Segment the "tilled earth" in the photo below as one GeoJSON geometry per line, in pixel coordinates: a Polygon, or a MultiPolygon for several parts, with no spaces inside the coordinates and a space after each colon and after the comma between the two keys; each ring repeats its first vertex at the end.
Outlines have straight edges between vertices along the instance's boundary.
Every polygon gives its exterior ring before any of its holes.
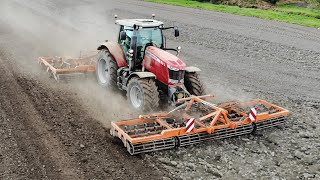
{"type": "Polygon", "coordinates": [[[320,179],[320,122],[320,29],[248,17],[129,0],[109,1],[57,1],[45,0],[40,2],[16,0],[8,1],[0,1],[0,174],[1,179],[180,179],[320,179]],[[181,56],[188,64],[198,66],[203,70],[202,76],[208,91],[216,96],[215,102],[261,98],[291,110],[291,114],[286,125],[249,135],[182,148],[148,154],[144,157],[130,156],[122,146],[112,142],[108,132],[110,121],[130,118],[136,114],[127,107],[125,99],[121,94],[115,94],[98,87],[94,80],[67,84],[57,84],[37,67],[36,57],[44,55],[76,55],[81,50],[93,50],[102,40],[111,38],[115,28],[111,16],[116,13],[121,18],[131,18],[147,17],[154,12],[163,21],[169,25],[178,25],[182,36],[175,40],[168,31],[168,45],[173,47],[181,45],[183,49],[181,56]]]}
{"type": "Polygon", "coordinates": [[[153,176],[156,179],[160,179],[168,173],[150,166],[148,161],[128,155],[125,150],[112,142],[108,132],[94,117],[88,116],[85,108],[75,100],[76,96],[72,93],[65,91],[55,89],[51,89],[40,81],[29,76],[17,73],[13,70],[10,62],[10,58],[0,51],[0,74],[0,84],[1,94],[0,96],[1,132],[0,156],[1,160],[0,171],[1,179],[110,179],[146,179],[153,176]]]}

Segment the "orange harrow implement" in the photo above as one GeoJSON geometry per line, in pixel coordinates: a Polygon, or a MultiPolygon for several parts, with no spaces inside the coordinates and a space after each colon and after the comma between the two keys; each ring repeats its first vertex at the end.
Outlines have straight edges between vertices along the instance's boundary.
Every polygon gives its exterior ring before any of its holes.
{"type": "Polygon", "coordinates": [[[253,131],[280,125],[284,124],[289,111],[280,107],[259,99],[248,102],[240,103],[229,103],[218,106],[203,100],[204,98],[213,97],[209,95],[205,96],[193,96],[178,100],[182,104],[171,111],[167,113],[162,113],[146,115],[140,115],[138,119],[125,120],[111,123],[112,127],[110,131],[111,135],[121,139],[131,156],[136,154],[185,146],[198,143],[209,140],[220,139],[252,133],[253,131]],[[255,108],[257,112],[256,118],[253,120],[249,118],[248,114],[251,108],[255,108]],[[188,134],[186,125],[190,119],[194,119],[194,127],[188,134]]]}
{"type": "Polygon", "coordinates": [[[40,57],[38,58],[38,62],[42,67],[46,69],[47,72],[51,74],[51,77],[55,78],[55,80],[60,81],[68,81],[76,78],[85,76],[89,73],[91,73],[95,72],[95,55],[84,57],[83,57],[75,59],[69,59],[61,57],[40,57]]]}

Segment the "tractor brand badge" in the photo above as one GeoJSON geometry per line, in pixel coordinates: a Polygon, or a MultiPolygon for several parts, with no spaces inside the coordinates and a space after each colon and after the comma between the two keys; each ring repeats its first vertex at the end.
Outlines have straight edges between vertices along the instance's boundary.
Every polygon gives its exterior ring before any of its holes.
{"type": "Polygon", "coordinates": [[[251,121],[252,122],[253,122],[257,119],[256,118],[257,113],[256,108],[251,108],[251,109],[249,113],[249,117],[251,121]]]}
{"type": "Polygon", "coordinates": [[[194,128],[195,118],[189,118],[191,119],[187,119],[186,128],[186,132],[191,132],[194,128]]]}

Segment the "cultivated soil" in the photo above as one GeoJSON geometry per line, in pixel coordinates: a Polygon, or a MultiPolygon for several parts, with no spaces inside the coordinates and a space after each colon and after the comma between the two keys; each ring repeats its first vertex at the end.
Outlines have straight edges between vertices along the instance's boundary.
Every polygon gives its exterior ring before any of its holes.
{"type": "Polygon", "coordinates": [[[320,29],[301,26],[274,21],[202,10],[148,3],[142,1],[128,0],[111,1],[107,0],[91,2],[83,0],[74,1],[50,0],[36,1],[6,0],[0,2],[0,179],[320,179],[320,121],[320,29]],[[153,13],[169,26],[174,25],[180,27],[181,36],[175,40],[171,31],[166,32],[168,47],[182,46],[181,59],[202,69],[201,76],[208,92],[217,96],[212,100],[216,103],[234,100],[242,101],[260,98],[288,109],[291,113],[286,125],[244,136],[165,151],[150,153],[143,156],[130,156],[122,145],[114,143],[109,134],[110,122],[138,116],[128,106],[124,96],[99,87],[94,79],[68,83],[57,83],[38,67],[36,57],[49,55],[78,56],[80,50],[92,51],[105,39],[113,40],[116,29],[112,18],[114,14],[118,14],[119,18],[139,18],[148,17],[153,13]]]}

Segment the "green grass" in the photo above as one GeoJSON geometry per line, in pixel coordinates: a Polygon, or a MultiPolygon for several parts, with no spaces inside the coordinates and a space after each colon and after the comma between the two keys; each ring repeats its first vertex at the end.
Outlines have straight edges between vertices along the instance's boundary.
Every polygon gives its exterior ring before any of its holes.
{"type": "Polygon", "coordinates": [[[272,10],[281,12],[285,12],[287,13],[300,15],[312,17],[318,18],[320,21],[320,10],[312,9],[305,8],[291,5],[285,3],[279,2],[272,10]]]}
{"type": "Polygon", "coordinates": [[[298,7],[290,5],[280,3],[272,9],[266,10],[257,9],[251,8],[241,8],[237,6],[232,6],[216,4],[206,3],[199,2],[191,0],[145,0],[145,1],[161,3],[173,5],[182,6],[201,9],[218,11],[249,16],[282,21],[303,25],[310,26],[320,27],[320,21],[319,17],[320,13],[320,10],[313,10],[301,7],[298,7]]]}

